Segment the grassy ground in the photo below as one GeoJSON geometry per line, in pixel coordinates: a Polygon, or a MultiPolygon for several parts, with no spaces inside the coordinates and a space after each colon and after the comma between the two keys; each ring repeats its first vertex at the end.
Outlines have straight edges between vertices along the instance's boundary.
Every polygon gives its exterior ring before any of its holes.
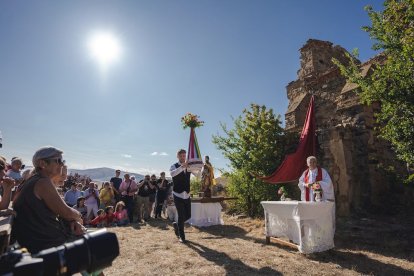
{"type": "Polygon", "coordinates": [[[105,269],[105,275],[362,275],[414,275],[414,226],[412,221],[402,224],[396,219],[382,218],[338,220],[335,240],[336,248],[322,253],[304,255],[292,249],[275,244],[265,245],[264,240],[264,222],[260,220],[254,220],[246,218],[238,218],[224,215],[225,225],[198,229],[193,227],[186,227],[187,244],[182,244],[177,241],[170,224],[163,220],[154,220],[144,224],[109,229],[117,234],[120,245],[121,253],[110,268],[105,269]]]}

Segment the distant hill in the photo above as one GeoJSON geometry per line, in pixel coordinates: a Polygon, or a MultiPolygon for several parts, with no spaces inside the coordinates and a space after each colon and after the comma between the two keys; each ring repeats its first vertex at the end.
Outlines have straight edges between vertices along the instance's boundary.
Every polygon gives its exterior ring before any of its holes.
{"type": "MultiPolygon", "coordinates": [[[[90,177],[92,180],[97,181],[109,181],[114,175],[115,177],[115,169],[103,167],[101,168],[97,168],[81,170],[71,169],[68,170],[68,174],[73,174],[77,173],[81,175],[85,175],[90,177]]],[[[125,173],[129,173],[132,177],[133,174],[135,176],[137,180],[143,179],[144,175],[138,173],[128,172],[121,171],[121,176],[122,178],[125,173]]]]}

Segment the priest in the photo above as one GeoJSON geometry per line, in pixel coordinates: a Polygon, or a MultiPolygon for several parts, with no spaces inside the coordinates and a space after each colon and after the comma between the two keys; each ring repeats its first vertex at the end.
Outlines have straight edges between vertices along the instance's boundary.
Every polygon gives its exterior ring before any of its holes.
{"type": "Polygon", "coordinates": [[[301,201],[308,201],[312,202],[315,201],[315,190],[321,190],[321,201],[335,201],[334,191],[332,181],[329,175],[326,170],[318,166],[317,165],[317,159],[313,156],[309,156],[307,159],[307,163],[308,169],[305,170],[299,180],[298,185],[301,191],[301,201]]]}

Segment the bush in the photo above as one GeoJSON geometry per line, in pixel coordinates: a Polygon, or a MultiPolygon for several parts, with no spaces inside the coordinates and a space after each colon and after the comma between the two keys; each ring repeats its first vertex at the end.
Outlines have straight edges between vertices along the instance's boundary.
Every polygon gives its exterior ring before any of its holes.
{"type": "Polygon", "coordinates": [[[277,185],[268,184],[240,171],[238,171],[229,175],[229,181],[227,187],[226,186],[227,194],[231,197],[237,197],[238,199],[233,201],[229,201],[228,206],[228,213],[247,213],[248,216],[252,217],[263,216],[263,209],[260,203],[262,201],[276,200],[278,187],[277,185]]]}

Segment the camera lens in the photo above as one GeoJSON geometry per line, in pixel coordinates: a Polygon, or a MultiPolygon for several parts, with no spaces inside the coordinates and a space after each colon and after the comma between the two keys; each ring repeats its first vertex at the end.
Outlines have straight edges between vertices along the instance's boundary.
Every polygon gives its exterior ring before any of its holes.
{"type": "Polygon", "coordinates": [[[83,236],[88,245],[90,254],[90,264],[87,270],[89,272],[106,267],[111,264],[114,259],[119,255],[119,247],[118,240],[115,233],[108,232],[104,229],[102,229],[83,236]]]}
{"type": "Polygon", "coordinates": [[[33,257],[43,258],[44,275],[71,275],[86,270],[92,272],[106,267],[111,265],[113,260],[119,255],[119,246],[116,234],[108,232],[104,229],[102,229],[84,235],[82,238],[65,244],[58,247],[51,248],[41,251],[33,257]]]}

